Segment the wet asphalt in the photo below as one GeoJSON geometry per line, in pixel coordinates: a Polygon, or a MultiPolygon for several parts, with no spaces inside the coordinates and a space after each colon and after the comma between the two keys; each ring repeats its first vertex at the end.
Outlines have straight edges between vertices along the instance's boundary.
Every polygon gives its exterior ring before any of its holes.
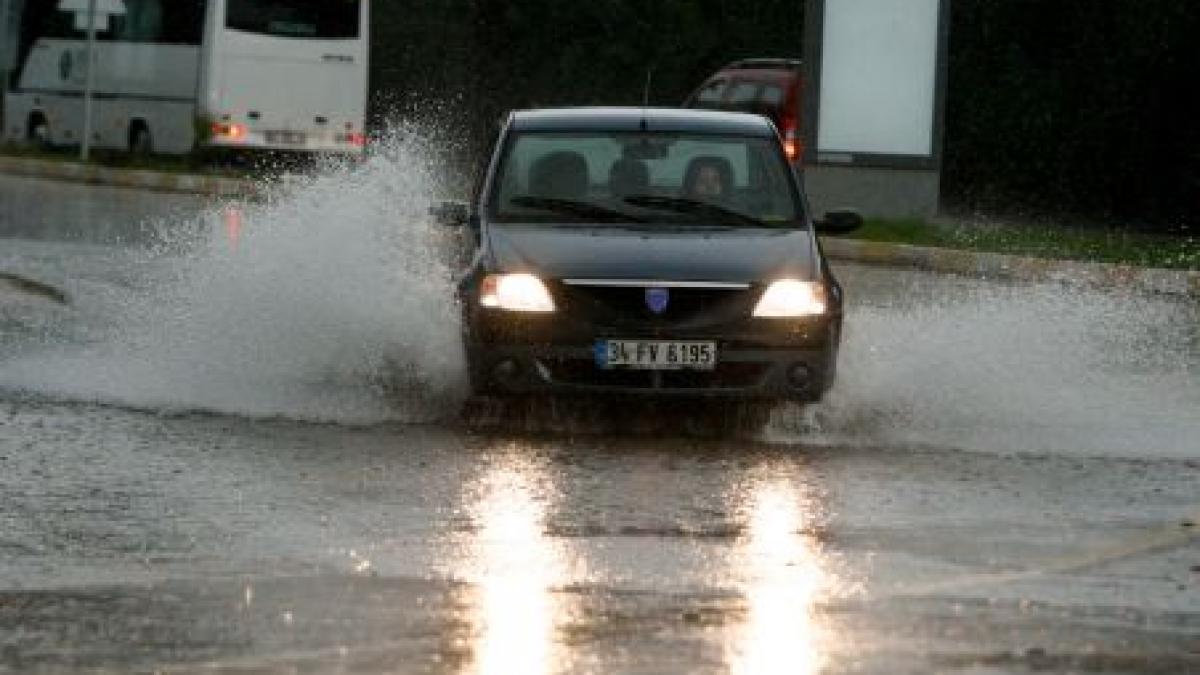
{"type": "Polygon", "coordinates": [[[765,430],[723,429],[663,420],[678,408],[605,403],[600,411],[534,410],[534,419],[481,424],[444,407],[437,419],[328,419],[244,412],[242,404],[188,406],[187,381],[177,382],[179,397],[108,396],[113,387],[63,388],[63,380],[98,377],[80,361],[43,358],[88,344],[97,311],[164,278],[146,234],[206,206],[194,198],[0,178],[0,269],[64,288],[71,304],[0,289],[0,672],[459,673],[817,673],[1200,672],[1200,378],[1195,305],[1158,298],[1019,286],[846,265],[838,266],[852,302],[841,382],[829,405],[812,410],[781,409],[765,430]]]}

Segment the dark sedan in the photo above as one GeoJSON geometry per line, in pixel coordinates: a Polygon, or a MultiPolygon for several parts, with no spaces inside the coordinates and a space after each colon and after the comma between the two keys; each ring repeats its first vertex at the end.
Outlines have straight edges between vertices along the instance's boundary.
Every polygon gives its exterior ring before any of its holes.
{"type": "MultiPolygon", "coordinates": [[[[777,130],[763,117],[745,114],[674,109],[585,108],[515,112],[501,133],[478,199],[468,213],[443,212],[449,221],[470,223],[479,249],[460,286],[465,346],[473,389],[481,394],[598,393],[818,400],[833,383],[842,323],[842,291],[823,256],[797,177],[789,166],[777,130]]],[[[816,226],[844,232],[862,222],[855,212],[835,212],[816,226]]]]}

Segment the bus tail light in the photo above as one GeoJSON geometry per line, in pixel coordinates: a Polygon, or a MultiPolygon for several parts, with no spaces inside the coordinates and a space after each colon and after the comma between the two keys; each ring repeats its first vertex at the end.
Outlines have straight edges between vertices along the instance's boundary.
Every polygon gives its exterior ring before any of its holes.
{"type": "Polygon", "coordinates": [[[240,140],[244,138],[246,134],[246,126],[239,124],[213,123],[212,130],[214,137],[232,140],[240,140]]]}

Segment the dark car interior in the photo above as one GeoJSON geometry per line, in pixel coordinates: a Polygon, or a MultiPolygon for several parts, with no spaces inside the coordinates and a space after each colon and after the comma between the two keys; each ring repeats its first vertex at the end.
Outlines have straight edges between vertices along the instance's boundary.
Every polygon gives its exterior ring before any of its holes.
{"type": "Polygon", "coordinates": [[[635,158],[623,157],[613,163],[610,168],[608,185],[611,195],[616,199],[622,199],[631,195],[646,194],[650,189],[650,172],[644,161],[635,158]]]}
{"type": "Polygon", "coordinates": [[[587,162],[580,153],[568,151],[556,151],[540,158],[531,166],[529,178],[529,192],[532,196],[551,198],[576,200],[586,198],[589,190],[590,181],[587,162]]]}
{"type": "Polygon", "coordinates": [[[768,141],[752,142],[734,137],[723,139],[699,136],[683,138],[671,136],[650,138],[644,135],[602,134],[587,138],[581,151],[562,146],[575,141],[546,134],[515,142],[503,166],[499,180],[499,220],[551,222],[557,217],[568,222],[584,222],[591,218],[675,222],[696,220],[698,211],[688,211],[686,202],[714,205],[756,221],[779,222],[795,220],[798,207],[788,181],[787,166],[776,158],[777,146],[768,141]]]}

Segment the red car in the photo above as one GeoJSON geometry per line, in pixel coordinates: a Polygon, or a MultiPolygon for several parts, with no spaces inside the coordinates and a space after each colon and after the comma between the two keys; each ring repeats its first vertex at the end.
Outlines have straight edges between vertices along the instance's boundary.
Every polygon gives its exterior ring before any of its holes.
{"type": "Polygon", "coordinates": [[[772,120],[782,137],[787,158],[794,164],[798,163],[802,156],[801,119],[803,83],[802,61],[793,59],[746,59],[730,63],[711,76],[685,100],[683,107],[712,109],[755,113],[763,115],[772,120]]]}

